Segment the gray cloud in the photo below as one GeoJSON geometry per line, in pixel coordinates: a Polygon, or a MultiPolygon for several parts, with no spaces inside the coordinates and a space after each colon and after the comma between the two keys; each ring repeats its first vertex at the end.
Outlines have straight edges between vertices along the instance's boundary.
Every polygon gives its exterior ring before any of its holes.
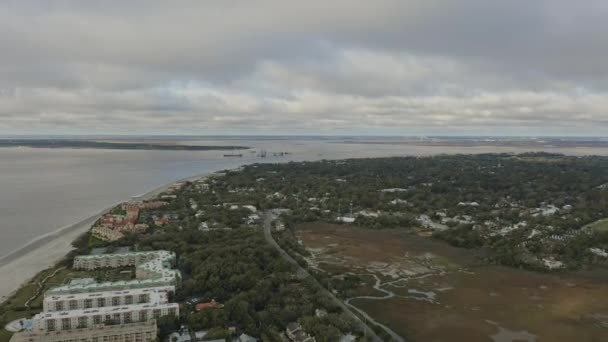
{"type": "Polygon", "coordinates": [[[472,131],[493,134],[602,134],[608,126],[608,66],[602,58],[608,54],[608,31],[603,28],[608,9],[605,1],[520,0],[496,2],[483,0],[439,1],[404,1],[400,0],[308,2],[264,1],[171,1],[142,1],[93,3],[77,1],[55,1],[24,4],[20,1],[2,2],[0,11],[0,133],[226,133],[247,131],[251,133],[456,133],[472,131]]]}

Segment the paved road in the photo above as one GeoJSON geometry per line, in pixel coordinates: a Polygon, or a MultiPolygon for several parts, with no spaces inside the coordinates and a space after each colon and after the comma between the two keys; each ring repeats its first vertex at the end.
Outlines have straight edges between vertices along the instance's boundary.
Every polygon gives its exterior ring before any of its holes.
{"type": "MultiPolygon", "coordinates": [[[[271,224],[274,216],[269,212],[264,212],[264,233],[266,241],[276,249],[284,259],[295,266],[297,270],[298,277],[302,279],[310,277],[313,282],[322,289],[322,291],[332,299],[337,305],[341,307],[343,311],[352,316],[359,325],[362,331],[364,331],[367,337],[374,341],[382,341],[374,331],[354,313],[353,313],[349,307],[332,293],[323,287],[315,278],[311,276],[307,270],[302,267],[286,252],[279,246],[272,236],[271,231],[271,224]]],[[[397,341],[403,341],[400,337],[397,341]]]]}

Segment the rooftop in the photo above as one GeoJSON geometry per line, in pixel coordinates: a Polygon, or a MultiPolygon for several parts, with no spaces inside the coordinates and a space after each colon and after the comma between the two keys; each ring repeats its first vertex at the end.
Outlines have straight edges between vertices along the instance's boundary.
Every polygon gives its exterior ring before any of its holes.
{"type": "Polygon", "coordinates": [[[149,302],[156,303],[167,303],[167,298],[163,294],[168,291],[172,292],[176,291],[174,286],[160,286],[158,287],[139,288],[122,290],[106,291],[66,294],[57,294],[46,296],[44,300],[53,302],[58,301],[72,300],[89,299],[112,296],[124,296],[128,295],[137,296],[142,294],[146,294],[150,295],[149,302]]]}
{"type": "Polygon", "coordinates": [[[64,294],[71,294],[87,292],[96,292],[149,287],[176,285],[181,276],[178,270],[171,269],[171,265],[175,258],[175,253],[163,250],[155,251],[135,252],[77,256],[74,260],[76,264],[79,260],[91,261],[89,260],[100,260],[116,258],[127,258],[141,256],[156,257],[152,259],[136,265],[136,274],[139,279],[110,282],[72,282],[69,284],[56,287],[49,289],[44,296],[64,294]]]}

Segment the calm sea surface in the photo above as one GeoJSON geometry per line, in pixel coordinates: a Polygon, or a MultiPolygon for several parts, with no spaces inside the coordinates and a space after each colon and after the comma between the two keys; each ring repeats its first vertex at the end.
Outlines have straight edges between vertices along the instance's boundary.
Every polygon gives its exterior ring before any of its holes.
{"type": "MultiPolygon", "coordinates": [[[[115,203],[146,192],[169,182],[195,175],[208,173],[254,162],[277,162],[326,159],[411,155],[424,155],[442,153],[467,153],[521,151],[510,148],[484,147],[433,147],[408,145],[337,143],[327,140],[266,140],[262,139],[246,140],[232,139],[222,141],[214,140],[181,141],[185,143],[202,144],[242,145],[268,150],[270,158],[259,159],[254,152],[243,151],[243,158],[223,158],[224,151],[133,151],[82,149],[56,149],[0,148],[0,257],[18,249],[30,241],[86,218],[115,203]],[[285,157],[272,157],[272,153],[283,151],[293,153],[285,157]]],[[[576,154],[608,154],[607,150],[595,151],[577,150],[553,151],[576,154]]]]}

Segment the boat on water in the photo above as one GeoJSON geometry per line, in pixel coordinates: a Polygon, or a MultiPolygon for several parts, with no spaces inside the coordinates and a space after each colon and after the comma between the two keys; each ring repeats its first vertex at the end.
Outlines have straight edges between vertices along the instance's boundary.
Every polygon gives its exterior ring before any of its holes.
{"type": "Polygon", "coordinates": [[[230,153],[232,154],[224,154],[223,157],[242,157],[242,154],[230,153]]]}

